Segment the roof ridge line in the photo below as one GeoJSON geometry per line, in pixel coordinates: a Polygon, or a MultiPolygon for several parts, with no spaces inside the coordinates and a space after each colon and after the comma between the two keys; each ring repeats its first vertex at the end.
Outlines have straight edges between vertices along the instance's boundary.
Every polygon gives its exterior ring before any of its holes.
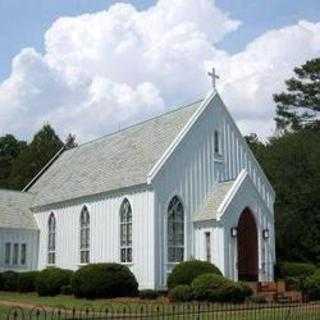
{"type": "Polygon", "coordinates": [[[77,147],[67,150],[65,151],[67,152],[70,150],[76,149],[88,144],[92,143],[110,136],[123,132],[127,130],[138,126],[144,124],[148,122],[162,117],[169,114],[174,113],[186,108],[191,107],[191,106],[204,100],[204,98],[200,98],[186,105],[183,105],[176,108],[160,114],[158,115],[144,120],[128,126],[120,130],[109,133],[94,139],[90,140],[78,145],[77,147]]]}

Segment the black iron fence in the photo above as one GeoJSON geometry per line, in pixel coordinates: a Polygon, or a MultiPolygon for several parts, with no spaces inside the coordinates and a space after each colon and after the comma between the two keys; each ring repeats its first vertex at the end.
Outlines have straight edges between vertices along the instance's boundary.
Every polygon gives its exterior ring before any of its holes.
{"type": "Polygon", "coordinates": [[[41,307],[37,307],[28,309],[19,307],[10,308],[3,313],[3,320],[85,320],[134,319],[148,319],[155,320],[168,319],[172,320],[176,319],[213,320],[292,320],[308,319],[313,320],[320,320],[320,302],[318,303],[280,304],[243,304],[239,305],[225,304],[194,304],[190,303],[186,304],[118,304],[103,307],[98,310],[88,307],[76,309],[41,307]]]}

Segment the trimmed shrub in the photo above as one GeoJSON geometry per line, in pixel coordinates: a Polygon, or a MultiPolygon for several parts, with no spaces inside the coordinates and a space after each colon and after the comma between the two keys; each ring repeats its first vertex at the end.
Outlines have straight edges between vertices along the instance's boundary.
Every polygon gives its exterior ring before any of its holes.
{"type": "Polygon", "coordinates": [[[304,280],[305,282],[306,278],[314,274],[316,270],[316,266],[312,264],[308,263],[292,262],[284,262],[279,264],[280,273],[281,277],[285,280],[286,284],[287,290],[302,290],[304,285],[304,280]]]}
{"type": "Polygon", "coordinates": [[[266,298],[267,297],[261,296],[253,296],[251,297],[250,298],[250,302],[257,304],[264,304],[268,302],[266,298]]]}
{"type": "Polygon", "coordinates": [[[136,296],[138,293],[138,284],[136,278],[127,266],[115,263],[101,263],[97,264],[91,264],[83,267],[75,272],[72,282],[73,291],[76,297],[92,299],[97,298],[107,298],[136,296]]]}
{"type": "Polygon", "coordinates": [[[50,267],[39,272],[36,281],[36,290],[40,296],[53,296],[57,295],[61,293],[61,289],[63,286],[70,285],[72,276],[74,271],[57,268],[52,268],[50,267]]]}
{"type": "Polygon", "coordinates": [[[235,303],[242,302],[248,297],[252,295],[252,290],[247,286],[238,281],[238,283],[228,279],[220,275],[212,274],[205,274],[201,275],[195,279],[192,283],[192,287],[193,293],[195,299],[200,301],[221,302],[233,302],[235,303]]]}
{"type": "Polygon", "coordinates": [[[193,298],[193,292],[191,286],[187,285],[179,285],[169,291],[169,297],[170,301],[175,302],[188,302],[192,300],[193,298]]]}
{"type": "Polygon", "coordinates": [[[66,295],[73,295],[73,290],[71,285],[65,285],[61,287],[61,294],[66,295]]]}
{"type": "Polygon", "coordinates": [[[32,271],[28,272],[23,272],[18,274],[18,279],[17,290],[20,292],[32,292],[36,291],[36,283],[37,277],[39,273],[38,271],[32,271]]]}
{"type": "Polygon", "coordinates": [[[318,269],[315,273],[307,278],[304,282],[303,286],[303,290],[308,296],[310,300],[320,300],[320,269],[318,269]]]}
{"type": "Polygon", "coordinates": [[[282,262],[284,263],[280,263],[280,274],[284,279],[289,278],[304,279],[309,276],[310,276],[315,273],[316,269],[317,269],[316,266],[310,263],[290,262],[282,262]]]}
{"type": "Polygon", "coordinates": [[[18,283],[18,273],[17,273],[13,271],[6,271],[2,273],[2,279],[3,283],[2,290],[5,291],[13,291],[11,292],[17,291],[18,283]]]}
{"type": "Polygon", "coordinates": [[[153,300],[157,299],[160,295],[160,293],[158,291],[154,290],[146,289],[148,290],[143,290],[139,291],[139,298],[144,300],[146,299],[153,300]]]}
{"type": "Polygon", "coordinates": [[[192,281],[200,275],[210,273],[220,275],[222,275],[219,269],[214,265],[208,262],[204,261],[194,260],[182,262],[175,266],[171,273],[169,274],[167,283],[168,289],[172,289],[179,285],[191,285],[192,281]]]}

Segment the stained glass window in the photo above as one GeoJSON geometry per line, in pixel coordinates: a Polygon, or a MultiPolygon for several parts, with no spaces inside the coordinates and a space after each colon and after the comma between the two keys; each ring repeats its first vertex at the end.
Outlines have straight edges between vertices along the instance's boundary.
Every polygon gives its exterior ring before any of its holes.
{"type": "Polygon", "coordinates": [[[122,203],[120,210],[120,256],[121,262],[132,262],[132,209],[130,203],[126,198],[122,203]]]}
{"type": "Polygon", "coordinates": [[[56,221],[55,217],[53,213],[51,213],[49,217],[48,224],[48,264],[55,264],[56,256],[56,221]]]}
{"type": "Polygon", "coordinates": [[[83,263],[89,263],[90,261],[90,217],[89,212],[86,206],[84,206],[81,212],[80,219],[80,262],[83,263]]]}
{"type": "Polygon", "coordinates": [[[168,209],[167,237],[168,237],[167,241],[168,255],[168,262],[179,262],[183,261],[184,257],[184,211],[182,203],[176,195],[170,202],[168,209]]]}

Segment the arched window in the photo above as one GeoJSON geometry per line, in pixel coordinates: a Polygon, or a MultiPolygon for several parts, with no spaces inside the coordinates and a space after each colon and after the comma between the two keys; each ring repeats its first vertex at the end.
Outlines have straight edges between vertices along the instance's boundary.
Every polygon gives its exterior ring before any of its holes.
{"type": "Polygon", "coordinates": [[[89,212],[86,206],[85,205],[82,209],[80,216],[80,263],[89,263],[90,261],[90,217],[89,212]]]}
{"type": "Polygon", "coordinates": [[[124,199],[121,206],[120,211],[120,250],[121,262],[132,262],[132,209],[130,204],[128,200],[124,199]]]}
{"type": "Polygon", "coordinates": [[[167,235],[168,262],[179,262],[183,261],[184,257],[184,211],[182,203],[177,196],[176,196],[171,199],[168,208],[167,235]]]}
{"type": "Polygon", "coordinates": [[[48,264],[55,264],[56,260],[56,221],[55,217],[53,213],[51,213],[48,220],[48,264]]]}

